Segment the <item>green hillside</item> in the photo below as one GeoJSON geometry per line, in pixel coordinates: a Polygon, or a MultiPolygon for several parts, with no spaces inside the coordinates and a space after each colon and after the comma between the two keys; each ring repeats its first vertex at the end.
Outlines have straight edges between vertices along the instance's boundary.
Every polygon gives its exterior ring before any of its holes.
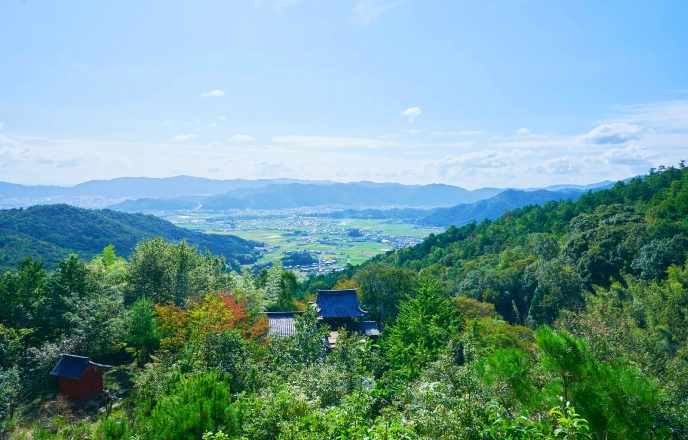
{"type": "MultiPolygon", "coordinates": [[[[627,275],[657,282],[665,277],[669,265],[685,263],[688,246],[688,171],[682,164],[680,168],[660,168],[641,178],[635,178],[626,183],[620,182],[610,189],[583,195],[576,201],[551,201],[541,205],[531,205],[505,212],[498,220],[469,223],[460,227],[451,227],[443,233],[429,236],[422,244],[378,256],[359,268],[352,268],[349,275],[366,271],[368,266],[383,264],[415,273],[431,275],[442,282],[443,290],[450,296],[463,295],[494,304],[498,312],[512,323],[526,324],[551,323],[562,309],[582,306],[584,292],[593,292],[596,286],[608,289],[614,281],[625,284],[627,275]]],[[[313,285],[326,286],[336,283],[336,274],[311,280],[313,285]]],[[[368,310],[378,310],[379,304],[367,303],[368,310]]]]}
{"type": "Polygon", "coordinates": [[[62,204],[37,206],[25,209],[0,210],[0,271],[16,268],[26,258],[30,256],[45,262],[45,268],[50,269],[56,268],[58,263],[73,252],[87,259],[101,252],[104,247],[113,244],[119,254],[128,256],[139,241],[157,236],[176,241],[186,239],[189,243],[198,245],[200,249],[208,248],[214,254],[225,256],[231,265],[255,263],[255,243],[234,236],[203,234],[177,227],[169,222],[150,215],[132,214],[109,210],[88,210],[62,204]]]}

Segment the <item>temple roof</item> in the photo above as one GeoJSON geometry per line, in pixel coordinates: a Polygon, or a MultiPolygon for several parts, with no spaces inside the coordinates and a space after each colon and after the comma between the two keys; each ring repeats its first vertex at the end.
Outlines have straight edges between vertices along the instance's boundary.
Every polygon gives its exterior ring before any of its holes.
{"type": "Polygon", "coordinates": [[[303,313],[301,312],[268,312],[267,314],[269,325],[269,333],[282,337],[296,334],[297,332],[294,325],[295,323],[295,316],[303,313]]]}
{"type": "Polygon", "coordinates": [[[346,329],[349,331],[358,333],[359,335],[372,336],[379,336],[380,333],[376,321],[362,321],[360,322],[354,322],[346,324],[346,329]]]}
{"type": "Polygon", "coordinates": [[[347,318],[364,316],[367,312],[361,309],[358,300],[356,289],[349,289],[345,290],[318,290],[314,305],[318,313],[318,318],[326,319],[331,318],[347,318]]]}
{"type": "Polygon", "coordinates": [[[90,361],[88,357],[79,356],[68,354],[63,354],[60,360],[50,373],[52,375],[69,378],[70,379],[79,379],[87,369],[90,366],[101,368],[109,368],[113,366],[109,365],[101,364],[90,361]]]}

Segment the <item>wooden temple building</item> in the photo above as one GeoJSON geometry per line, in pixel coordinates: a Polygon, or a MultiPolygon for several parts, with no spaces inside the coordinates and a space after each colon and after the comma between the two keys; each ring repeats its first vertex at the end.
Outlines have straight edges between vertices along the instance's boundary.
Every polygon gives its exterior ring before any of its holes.
{"type": "MultiPolygon", "coordinates": [[[[316,300],[308,305],[317,311],[318,324],[329,324],[330,332],[327,341],[329,347],[334,348],[337,338],[340,331],[344,330],[348,332],[366,336],[376,339],[379,335],[379,330],[376,322],[362,320],[367,312],[361,309],[358,299],[356,289],[347,289],[345,290],[321,290],[317,292],[316,300]]],[[[271,334],[281,337],[292,335],[296,333],[294,325],[296,317],[303,312],[272,312],[267,314],[271,334]]]]}
{"type": "Polygon", "coordinates": [[[93,362],[87,357],[79,356],[68,354],[64,354],[60,360],[50,373],[50,375],[58,376],[60,394],[61,394],[72,400],[82,402],[103,392],[103,372],[105,368],[110,368],[111,366],[93,362]]]}

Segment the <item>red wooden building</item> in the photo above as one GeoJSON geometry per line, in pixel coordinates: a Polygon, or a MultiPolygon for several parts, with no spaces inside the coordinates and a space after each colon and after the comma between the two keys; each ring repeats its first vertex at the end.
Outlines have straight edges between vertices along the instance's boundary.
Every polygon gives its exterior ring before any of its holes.
{"type": "Polygon", "coordinates": [[[103,369],[112,367],[109,365],[100,364],[90,361],[88,357],[77,356],[69,354],[64,354],[60,360],[50,373],[50,374],[58,377],[59,383],[59,389],[61,394],[72,400],[82,402],[103,392],[103,369]]]}

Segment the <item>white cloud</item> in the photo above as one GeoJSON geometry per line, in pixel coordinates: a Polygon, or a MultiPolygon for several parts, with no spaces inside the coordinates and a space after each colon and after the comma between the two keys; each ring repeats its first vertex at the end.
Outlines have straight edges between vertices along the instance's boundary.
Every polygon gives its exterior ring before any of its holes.
{"type": "Polygon", "coordinates": [[[213,122],[209,123],[206,123],[205,126],[206,127],[214,128],[217,127],[217,123],[213,122]]]}
{"type": "Polygon", "coordinates": [[[520,128],[517,130],[517,134],[522,135],[527,135],[531,134],[531,131],[526,128],[520,128]]]}
{"type": "Polygon", "coordinates": [[[196,134],[184,134],[182,135],[173,136],[170,140],[172,141],[170,142],[182,142],[197,138],[199,136],[196,134]]]}
{"type": "Polygon", "coordinates": [[[225,96],[225,92],[221,90],[217,89],[216,89],[206,93],[201,94],[200,98],[213,97],[223,97],[225,96]]]}
{"type": "Polygon", "coordinates": [[[281,144],[287,144],[298,147],[309,148],[351,148],[355,147],[364,148],[379,148],[399,146],[399,143],[376,139],[358,138],[332,137],[316,136],[278,136],[273,138],[274,141],[281,144]]]}
{"type": "Polygon", "coordinates": [[[221,146],[221,143],[219,142],[212,142],[207,145],[212,148],[216,148],[221,146]]]}
{"type": "Polygon", "coordinates": [[[194,122],[196,126],[200,126],[201,124],[201,120],[199,119],[195,119],[194,122]]]}
{"type": "Polygon", "coordinates": [[[237,134],[227,139],[227,142],[245,142],[254,141],[255,139],[254,137],[247,135],[241,134],[237,134]]]}
{"type": "Polygon", "coordinates": [[[412,134],[417,134],[422,132],[422,130],[419,130],[416,129],[412,130],[406,130],[407,133],[412,134]]]}
{"type": "Polygon", "coordinates": [[[222,115],[224,116],[219,116],[218,119],[223,121],[226,120],[226,116],[222,115]]]}
{"type": "Polygon", "coordinates": [[[421,109],[418,107],[411,107],[413,108],[409,108],[401,113],[401,115],[406,117],[409,123],[413,123],[414,122],[414,118],[422,115],[421,109]]]}
{"type": "Polygon", "coordinates": [[[598,155],[574,156],[570,155],[554,158],[541,163],[525,166],[522,171],[543,174],[557,175],[572,174],[590,174],[602,178],[607,176],[614,171],[618,174],[621,169],[629,177],[633,174],[644,173],[654,165],[650,159],[655,155],[641,146],[633,145],[625,148],[614,148],[598,155]]]}
{"type": "Polygon", "coordinates": [[[595,144],[617,144],[624,143],[630,140],[635,140],[640,138],[642,131],[642,127],[625,123],[611,123],[600,125],[582,137],[584,141],[595,144]]]}
{"type": "Polygon", "coordinates": [[[489,150],[469,152],[461,155],[451,155],[430,163],[428,167],[436,169],[437,174],[444,179],[452,180],[469,175],[474,175],[479,172],[484,174],[484,170],[495,169],[505,169],[513,166],[514,160],[528,155],[530,152],[518,150],[507,151],[489,150]]]}
{"type": "Polygon", "coordinates": [[[378,16],[384,12],[393,8],[399,5],[399,3],[395,2],[375,0],[361,0],[356,3],[355,8],[355,13],[356,15],[355,22],[361,24],[369,24],[377,20],[378,16]]]}
{"type": "Polygon", "coordinates": [[[172,120],[167,120],[163,122],[163,125],[170,125],[171,121],[172,120]]]}

